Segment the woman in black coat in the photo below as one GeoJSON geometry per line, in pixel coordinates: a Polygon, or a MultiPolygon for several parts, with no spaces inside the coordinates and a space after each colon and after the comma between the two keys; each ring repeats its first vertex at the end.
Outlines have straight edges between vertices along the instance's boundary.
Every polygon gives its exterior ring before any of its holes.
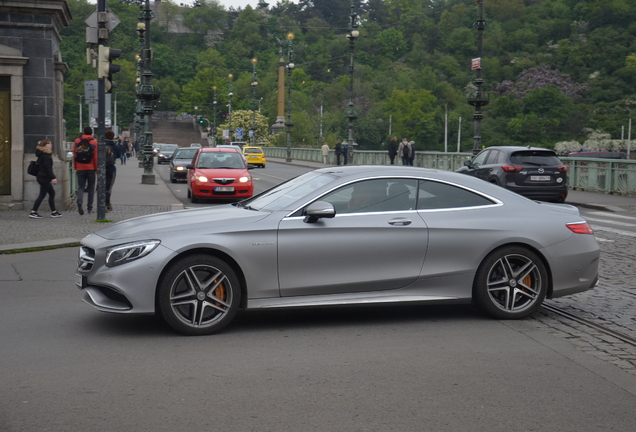
{"type": "Polygon", "coordinates": [[[61,217],[62,215],[56,210],[55,203],[55,192],[53,186],[57,184],[57,180],[53,172],[52,148],[52,144],[50,140],[45,139],[40,142],[36,148],[35,154],[38,159],[38,173],[36,179],[40,187],[40,192],[29,215],[32,218],[43,218],[37,212],[40,205],[48,193],[49,196],[49,204],[51,211],[51,217],[61,217]]]}
{"type": "Polygon", "coordinates": [[[393,137],[390,142],[388,146],[388,153],[390,160],[390,164],[394,166],[394,160],[396,156],[398,153],[398,146],[397,137],[393,137]]]}

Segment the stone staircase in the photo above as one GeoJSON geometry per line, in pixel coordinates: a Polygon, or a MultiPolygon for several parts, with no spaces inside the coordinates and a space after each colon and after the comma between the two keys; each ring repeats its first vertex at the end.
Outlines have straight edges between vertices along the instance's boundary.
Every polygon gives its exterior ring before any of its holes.
{"type": "Polygon", "coordinates": [[[198,123],[195,123],[193,119],[181,116],[177,116],[173,113],[155,112],[152,118],[152,125],[153,141],[157,143],[174,143],[184,147],[189,147],[191,143],[200,143],[205,146],[206,144],[206,139],[201,137],[201,131],[198,123]]]}

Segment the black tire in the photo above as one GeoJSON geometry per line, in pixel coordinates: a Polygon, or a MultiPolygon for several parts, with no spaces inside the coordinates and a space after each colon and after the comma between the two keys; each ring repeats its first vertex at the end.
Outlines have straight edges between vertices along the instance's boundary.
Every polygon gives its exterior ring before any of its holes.
{"type": "Polygon", "coordinates": [[[545,298],[549,284],[548,275],[544,264],[536,254],[526,248],[511,246],[497,250],[486,257],[477,270],[473,290],[473,301],[479,308],[492,317],[499,319],[520,319],[528,316],[535,312],[541,305],[545,298]]]}
{"type": "Polygon", "coordinates": [[[187,189],[187,197],[188,199],[191,198],[192,194],[191,196],[191,192],[190,189],[187,189]]]}
{"type": "Polygon", "coordinates": [[[177,183],[177,180],[172,176],[170,176],[170,182],[173,183],[177,183]]]}
{"type": "Polygon", "coordinates": [[[158,306],[160,315],[176,331],[185,335],[206,335],[215,333],[227,326],[233,319],[238,310],[241,299],[241,292],[239,279],[229,265],[220,259],[209,255],[200,254],[185,257],[173,263],[167,270],[159,283],[158,292],[158,306]]]}
{"type": "Polygon", "coordinates": [[[192,193],[188,195],[191,195],[190,198],[191,203],[197,203],[199,202],[199,198],[198,198],[192,193]]]}

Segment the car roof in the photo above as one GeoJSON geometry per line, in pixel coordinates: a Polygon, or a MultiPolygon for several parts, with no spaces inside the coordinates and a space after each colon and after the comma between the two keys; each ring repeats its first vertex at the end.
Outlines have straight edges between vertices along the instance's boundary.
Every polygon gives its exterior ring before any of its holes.
{"type": "Polygon", "coordinates": [[[257,149],[261,149],[261,150],[263,149],[259,146],[244,146],[243,149],[248,149],[252,148],[257,149]]]}
{"type": "Polygon", "coordinates": [[[554,150],[546,148],[537,147],[523,146],[490,146],[483,150],[495,149],[500,150],[511,153],[518,151],[544,151],[554,153],[554,150]]]}

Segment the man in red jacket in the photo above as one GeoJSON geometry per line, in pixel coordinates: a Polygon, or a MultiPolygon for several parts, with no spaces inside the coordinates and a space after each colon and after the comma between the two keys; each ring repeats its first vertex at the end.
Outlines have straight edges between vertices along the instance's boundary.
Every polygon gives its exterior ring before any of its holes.
{"type": "Polygon", "coordinates": [[[79,138],[75,140],[73,149],[74,167],[77,174],[78,183],[77,198],[78,211],[80,215],[84,215],[83,202],[84,192],[87,192],[87,208],[89,215],[93,210],[93,206],[96,178],[98,149],[98,143],[92,135],[93,131],[91,127],[86,127],[83,134],[79,138]]]}

